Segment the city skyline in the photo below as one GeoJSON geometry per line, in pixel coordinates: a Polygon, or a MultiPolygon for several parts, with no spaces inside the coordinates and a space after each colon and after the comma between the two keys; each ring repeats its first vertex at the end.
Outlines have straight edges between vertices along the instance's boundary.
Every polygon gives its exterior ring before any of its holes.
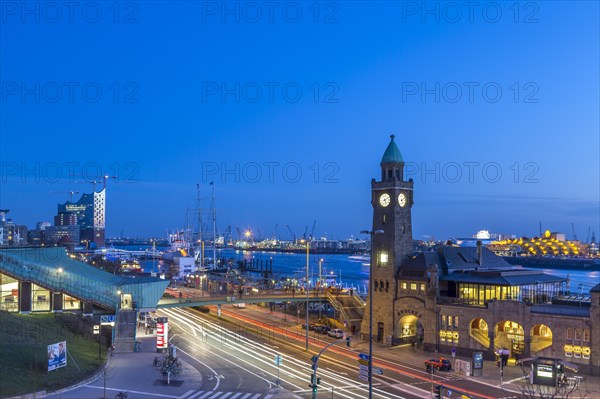
{"type": "Polygon", "coordinates": [[[368,9],[349,2],[321,3],[319,10],[304,8],[298,22],[289,14],[274,13],[271,22],[265,9],[259,22],[242,6],[237,17],[203,4],[142,2],[134,9],[105,9],[97,23],[76,13],[72,22],[65,18],[53,24],[41,10],[40,21],[4,10],[2,28],[2,100],[0,128],[2,176],[0,205],[16,223],[32,226],[39,221],[51,221],[57,204],[68,199],[67,191],[91,192],[90,180],[102,180],[102,175],[119,176],[107,181],[106,236],[161,236],[186,224],[186,209],[195,209],[196,184],[200,184],[205,208],[210,205],[210,181],[215,184],[219,232],[231,224],[270,236],[278,223],[278,236],[288,239],[287,224],[299,235],[316,220],[316,235],[345,239],[371,225],[369,181],[377,176],[382,153],[393,133],[407,165],[406,176],[415,180],[414,238],[468,237],[483,229],[499,233],[534,236],[541,228],[564,232],[571,239],[573,223],[579,239],[586,239],[588,228],[600,235],[598,121],[598,4],[579,2],[514,9],[493,2],[503,11],[498,19],[475,9],[472,22],[466,9],[456,21],[445,7],[425,15],[416,3],[380,3],[368,9]],[[157,33],[158,22],[177,19],[178,25],[157,33]],[[204,40],[187,38],[190,31],[204,40]],[[48,64],[42,71],[38,59],[48,64]]]}

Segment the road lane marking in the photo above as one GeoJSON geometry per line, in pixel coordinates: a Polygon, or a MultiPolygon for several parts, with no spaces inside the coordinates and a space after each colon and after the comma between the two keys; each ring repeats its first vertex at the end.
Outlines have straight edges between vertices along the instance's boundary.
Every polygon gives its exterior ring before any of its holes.
{"type": "Polygon", "coordinates": [[[89,388],[100,389],[104,389],[114,391],[122,391],[130,393],[134,393],[138,394],[155,396],[169,398],[179,398],[178,396],[161,394],[153,393],[149,392],[139,391],[130,390],[122,388],[109,388],[107,387],[105,388],[102,386],[84,385],[84,387],[89,388]]]}
{"type": "Polygon", "coordinates": [[[178,398],[180,399],[184,399],[188,397],[190,395],[195,392],[194,390],[190,390],[183,395],[178,398]]]}

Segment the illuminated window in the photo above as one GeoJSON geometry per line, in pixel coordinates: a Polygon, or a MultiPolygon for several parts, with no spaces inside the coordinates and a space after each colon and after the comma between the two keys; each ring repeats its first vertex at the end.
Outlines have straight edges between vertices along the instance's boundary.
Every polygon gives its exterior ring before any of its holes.
{"type": "Polygon", "coordinates": [[[441,324],[443,329],[445,329],[447,324],[446,321],[447,320],[445,315],[442,315],[441,318],[441,324]]]}
{"type": "Polygon", "coordinates": [[[381,251],[379,260],[380,266],[386,266],[388,262],[388,253],[386,252],[382,252],[381,251]]]}
{"type": "Polygon", "coordinates": [[[454,325],[453,322],[453,316],[448,316],[448,326],[451,327],[454,325]]]}
{"type": "Polygon", "coordinates": [[[589,347],[582,347],[582,358],[587,359],[589,359],[591,351],[589,347]]]}
{"type": "Polygon", "coordinates": [[[565,357],[573,357],[573,346],[571,345],[565,345],[564,347],[565,357]]]}
{"type": "Polygon", "coordinates": [[[454,319],[454,326],[457,327],[458,327],[458,316],[455,316],[454,319]]]}
{"type": "Polygon", "coordinates": [[[424,292],[425,292],[425,285],[423,282],[420,286],[421,291],[424,292]]]}
{"type": "Polygon", "coordinates": [[[590,333],[589,329],[585,329],[584,331],[583,329],[583,341],[585,342],[589,342],[590,338],[590,333]]]}
{"type": "Polygon", "coordinates": [[[582,330],[576,329],[575,332],[575,340],[577,341],[581,341],[582,337],[582,330]]]}
{"type": "Polygon", "coordinates": [[[417,289],[417,284],[415,283],[411,283],[410,288],[412,290],[416,291],[417,289]]]}
{"type": "Polygon", "coordinates": [[[407,284],[406,282],[402,282],[401,284],[401,288],[404,290],[408,289],[407,288],[407,284]]]}
{"type": "Polygon", "coordinates": [[[573,329],[571,328],[567,328],[567,338],[568,340],[572,340],[574,335],[573,334],[573,329]]]}

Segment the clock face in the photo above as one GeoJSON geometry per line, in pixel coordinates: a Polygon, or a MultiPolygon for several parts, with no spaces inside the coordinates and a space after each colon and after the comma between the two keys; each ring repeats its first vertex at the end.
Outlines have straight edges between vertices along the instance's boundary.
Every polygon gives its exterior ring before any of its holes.
{"type": "Polygon", "coordinates": [[[401,207],[404,207],[406,204],[406,195],[404,193],[400,193],[398,197],[398,202],[401,207]]]}
{"type": "Polygon", "coordinates": [[[379,199],[379,202],[381,206],[386,207],[390,204],[391,200],[390,195],[386,193],[385,193],[381,195],[379,199]]]}

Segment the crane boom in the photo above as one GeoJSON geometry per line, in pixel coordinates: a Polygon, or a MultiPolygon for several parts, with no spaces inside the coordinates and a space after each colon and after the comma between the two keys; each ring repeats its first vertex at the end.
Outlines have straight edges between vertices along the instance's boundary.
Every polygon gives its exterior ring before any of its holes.
{"type": "Polygon", "coordinates": [[[296,241],[296,236],[292,230],[289,225],[286,225],[292,237],[293,241],[296,241]]]}

